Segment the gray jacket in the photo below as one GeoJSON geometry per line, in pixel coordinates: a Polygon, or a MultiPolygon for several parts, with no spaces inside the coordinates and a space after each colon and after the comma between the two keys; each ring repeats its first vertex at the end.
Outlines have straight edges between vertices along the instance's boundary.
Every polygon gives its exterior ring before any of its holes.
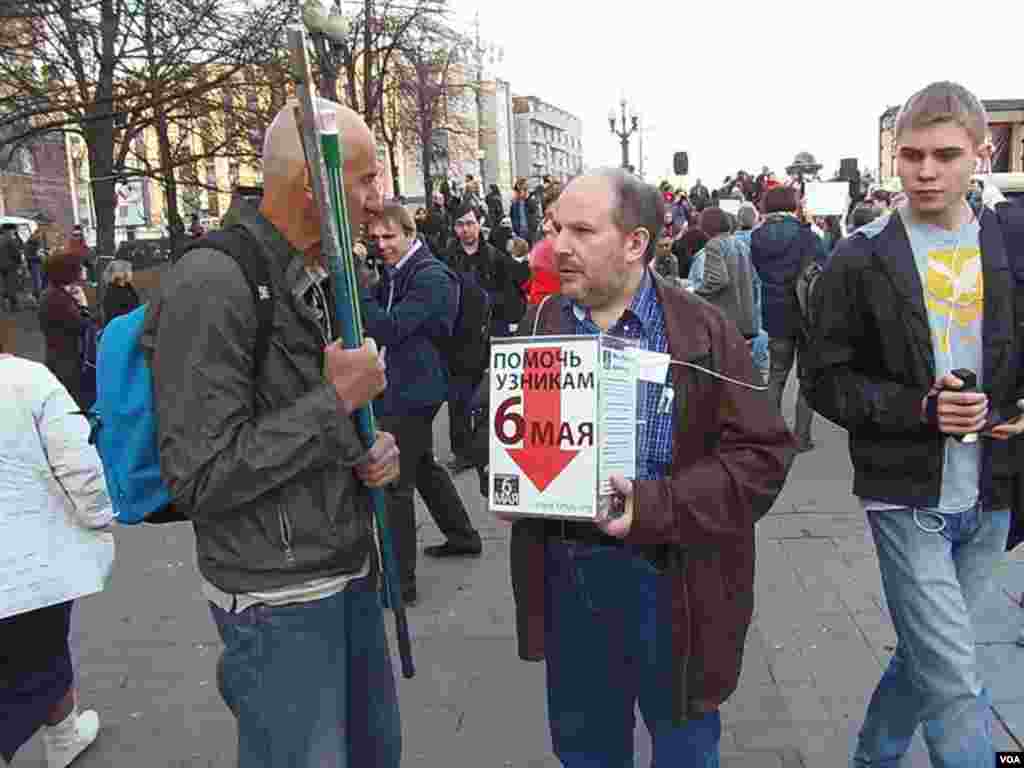
{"type": "Polygon", "coordinates": [[[719,235],[710,240],[705,247],[705,259],[702,285],[696,289],[696,293],[720,308],[731,321],[735,323],[742,335],[748,339],[757,335],[758,331],[754,310],[754,271],[748,250],[731,235],[719,235]]]}
{"type": "Polygon", "coordinates": [[[366,455],[351,418],[343,417],[335,390],[322,376],[326,339],[314,314],[301,297],[310,283],[301,256],[268,221],[246,203],[237,203],[230,215],[256,237],[268,259],[275,294],[274,321],[267,357],[257,380],[253,379],[253,354],[258,326],[253,298],[241,269],[228,254],[209,249],[190,250],[164,278],[158,296],[148,309],[141,343],[152,365],[162,475],[175,501],[194,523],[199,569],[205,578],[224,592],[239,593],[276,589],[318,578],[359,571],[373,547],[370,505],[351,469],[366,455]]]}

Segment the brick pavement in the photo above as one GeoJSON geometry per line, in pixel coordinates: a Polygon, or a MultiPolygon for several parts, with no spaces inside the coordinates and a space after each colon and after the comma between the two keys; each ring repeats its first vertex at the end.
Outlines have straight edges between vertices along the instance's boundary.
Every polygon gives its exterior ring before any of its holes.
{"type": "MultiPolygon", "coordinates": [[[[750,632],[739,690],[724,707],[723,768],[827,768],[844,765],[871,692],[896,640],[886,613],[875,557],[864,519],[849,491],[850,471],[843,432],[817,420],[815,428],[818,450],[798,457],[786,488],[769,516],[759,524],[755,620],[750,632]]],[[[85,704],[100,709],[104,728],[98,743],[77,764],[83,768],[153,766],[230,766],[235,754],[233,724],[216,691],[215,664],[220,645],[197,586],[191,530],[186,526],[121,529],[118,534],[118,561],[109,591],[82,601],[75,643],[81,666],[81,695],[85,704]]],[[[405,765],[555,768],[545,721],[543,666],[517,661],[507,558],[507,527],[486,514],[470,472],[456,481],[485,540],[485,554],[480,560],[449,562],[421,561],[419,572],[421,603],[409,612],[418,672],[416,679],[400,682],[405,765]]],[[[1024,695],[1020,687],[1023,651],[1012,644],[1024,614],[1014,602],[1024,584],[1024,559],[1009,559],[996,570],[998,586],[977,616],[984,664],[998,715],[997,742],[1003,749],[1019,748],[1012,740],[1024,736],[1024,695]]],[[[41,750],[37,738],[14,761],[15,768],[41,765],[41,750]]],[[[420,507],[421,546],[441,541],[441,536],[420,507]]],[[[30,318],[20,341],[30,357],[42,352],[30,318]]],[[[648,765],[650,749],[644,728],[637,726],[638,765],[648,765]]],[[[904,766],[922,768],[930,764],[919,739],[904,766]]],[[[438,456],[447,456],[443,413],[436,426],[438,456]]]]}

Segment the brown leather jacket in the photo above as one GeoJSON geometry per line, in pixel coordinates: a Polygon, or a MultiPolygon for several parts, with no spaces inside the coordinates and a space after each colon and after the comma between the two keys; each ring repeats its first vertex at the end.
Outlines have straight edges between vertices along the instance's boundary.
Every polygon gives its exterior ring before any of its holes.
{"type": "MultiPolygon", "coordinates": [[[[725,382],[689,368],[672,366],[672,382],[676,390],[673,470],[669,478],[637,482],[634,522],[626,543],[639,546],[668,545],[666,576],[672,583],[673,637],[676,665],[672,672],[676,720],[717,709],[737,687],[745,639],[754,606],[755,522],[770,509],[783,485],[795,453],[793,440],[769,395],[725,382]]],[[[673,360],[692,362],[742,381],[757,383],[749,349],[733,324],[710,304],[656,276],[656,290],[665,314],[669,351],[673,360]]],[[[511,536],[511,567],[520,655],[525,661],[544,658],[544,549],[546,520],[524,519],[514,523],[511,536]]],[[[544,306],[537,334],[574,334],[574,329],[562,303],[554,298],[544,306]]],[[[519,326],[522,333],[531,333],[537,308],[532,308],[519,326]]]]}

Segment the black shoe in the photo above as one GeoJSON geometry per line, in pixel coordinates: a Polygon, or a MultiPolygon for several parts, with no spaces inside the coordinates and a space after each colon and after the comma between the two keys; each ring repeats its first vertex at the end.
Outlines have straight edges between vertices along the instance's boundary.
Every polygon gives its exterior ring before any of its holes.
{"type": "Polygon", "coordinates": [[[434,558],[457,557],[479,557],[482,552],[482,545],[479,540],[473,545],[457,544],[448,541],[443,544],[429,546],[424,549],[424,553],[429,556],[434,558]]]}
{"type": "Polygon", "coordinates": [[[475,466],[472,461],[462,457],[456,457],[448,462],[446,466],[453,474],[459,474],[475,466]]]}
{"type": "Polygon", "coordinates": [[[415,605],[418,601],[418,593],[415,585],[408,585],[401,588],[401,597],[404,604],[408,606],[415,605]]]}

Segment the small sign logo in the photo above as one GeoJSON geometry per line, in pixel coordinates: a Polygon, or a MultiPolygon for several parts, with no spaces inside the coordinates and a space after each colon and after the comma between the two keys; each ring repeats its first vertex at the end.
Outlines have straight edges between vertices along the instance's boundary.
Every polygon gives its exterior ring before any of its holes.
{"type": "Polygon", "coordinates": [[[996,752],[996,766],[1019,766],[1024,765],[1024,753],[1020,752],[996,752]]]}
{"type": "Polygon", "coordinates": [[[271,296],[270,288],[265,285],[258,285],[257,288],[259,298],[264,301],[269,300],[271,296]]]}
{"type": "Polygon", "coordinates": [[[504,506],[518,506],[520,502],[519,477],[512,475],[496,474],[493,479],[493,486],[494,504],[504,506]]]}

